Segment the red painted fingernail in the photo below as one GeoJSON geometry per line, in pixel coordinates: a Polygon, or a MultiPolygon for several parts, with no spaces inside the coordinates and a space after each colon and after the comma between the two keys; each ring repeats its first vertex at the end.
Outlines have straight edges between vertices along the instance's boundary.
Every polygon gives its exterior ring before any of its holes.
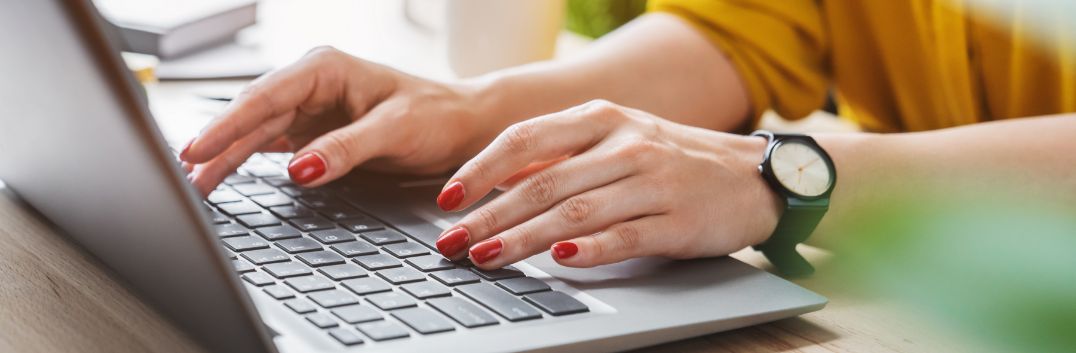
{"type": "Polygon", "coordinates": [[[326,163],[321,157],[314,153],[307,153],[293,160],[288,167],[288,171],[291,179],[298,184],[307,184],[322,176],[326,171],[326,163]]]}
{"type": "Polygon", "coordinates": [[[454,209],[459,206],[465,196],[463,184],[459,180],[452,183],[440,193],[437,199],[437,203],[440,208],[445,211],[449,211],[454,209]]]}
{"type": "Polygon", "coordinates": [[[441,254],[447,257],[451,257],[465,249],[469,241],[469,233],[467,229],[462,227],[458,227],[449,230],[441,235],[436,242],[436,247],[441,254]]]}
{"type": "Polygon", "coordinates": [[[569,242],[558,242],[553,245],[551,250],[554,256],[558,259],[566,259],[571,257],[578,253],[578,247],[575,243],[569,242]]]}
{"type": "Polygon", "coordinates": [[[192,139],[187,142],[181,150],[180,154],[179,155],[180,160],[186,160],[186,156],[188,153],[195,140],[193,137],[192,139]]]}
{"type": "Polygon", "coordinates": [[[469,253],[471,259],[474,263],[479,264],[485,263],[499,255],[503,247],[501,239],[497,238],[493,238],[481,242],[471,247],[469,253]]]}

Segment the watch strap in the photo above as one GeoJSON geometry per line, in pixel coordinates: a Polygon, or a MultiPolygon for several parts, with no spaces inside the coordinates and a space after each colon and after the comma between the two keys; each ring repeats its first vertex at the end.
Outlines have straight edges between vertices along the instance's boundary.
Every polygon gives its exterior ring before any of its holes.
{"type": "Polygon", "coordinates": [[[808,201],[790,197],[786,199],[786,207],[772,235],[767,241],[753,247],[756,250],[761,251],[772,264],[784,275],[790,277],[802,277],[810,275],[814,272],[814,268],[796,249],[797,244],[803,242],[811,235],[825,213],[828,209],[828,199],[813,200],[808,201]]]}

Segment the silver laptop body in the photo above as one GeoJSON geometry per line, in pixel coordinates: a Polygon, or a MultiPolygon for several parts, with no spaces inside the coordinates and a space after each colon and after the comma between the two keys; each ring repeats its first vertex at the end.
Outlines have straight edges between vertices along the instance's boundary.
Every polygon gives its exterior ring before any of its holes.
{"type": "MultiPolygon", "coordinates": [[[[201,200],[189,186],[149,112],[140,86],[131,78],[89,1],[44,1],[2,1],[0,13],[0,178],[22,199],[113,270],[117,276],[209,350],[219,352],[309,352],[320,351],[419,352],[442,351],[492,352],[511,351],[561,351],[594,352],[623,350],[777,320],[821,309],[827,299],[775,276],[728,257],[683,261],[648,258],[590,269],[562,268],[543,253],[513,266],[525,276],[535,278],[586,307],[584,312],[556,315],[528,298],[505,291],[498,278],[481,277],[477,284],[504,291],[496,296],[514,296],[539,316],[512,322],[513,312],[500,312],[456,285],[439,301],[420,299],[371,269],[364,276],[386,280],[388,291],[413,302],[406,309],[381,309],[385,302],[374,303],[374,294],[360,295],[335,280],[332,288],[354,296],[355,305],[372,309],[381,319],[351,324],[330,309],[315,303],[314,313],[298,314],[284,302],[307,299],[320,291],[301,293],[283,279],[271,277],[272,282],[295,296],[280,301],[238,274],[230,257],[246,262],[245,254],[223,247],[217,222],[235,223],[234,217],[219,220],[221,210],[201,200]],[[446,312],[445,303],[459,303],[470,310],[477,308],[494,322],[471,327],[446,312]],[[405,313],[432,313],[440,327],[436,333],[412,321],[405,313]],[[370,322],[404,331],[406,337],[387,339],[376,332],[370,322]],[[350,346],[342,343],[329,332],[346,332],[363,341],[350,346]],[[306,317],[317,314],[330,318],[335,326],[321,329],[306,317]]],[[[438,211],[432,201],[439,185],[414,179],[355,174],[325,191],[349,194],[349,203],[371,218],[406,236],[404,242],[422,244],[431,255],[437,254],[428,245],[453,220],[438,211]]],[[[436,283],[432,272],[419,271],[423,278],[414,280],[436,283]]],[[[273,158],[265,157],[259,170],[274,167],[273,158]]],[[[405,254],[398,269],[411,266],[405,254]]],[[[252,273],[263,273],[265,266],[255,265],[252,273]]],[[[290,252],[285,260],[299,262],[290,252]]],[[[254,184],[270,182],[255,177],[254,184]]]]}

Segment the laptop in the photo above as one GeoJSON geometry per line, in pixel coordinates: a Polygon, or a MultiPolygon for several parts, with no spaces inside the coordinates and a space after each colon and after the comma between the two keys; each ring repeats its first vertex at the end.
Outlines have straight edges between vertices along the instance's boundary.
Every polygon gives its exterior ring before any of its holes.
{"type": "Polygon", "coordinates": [[[758,324],[822,309],[827,299],[773,275],[727,257],[680,261],[648,257],[590,269],[563,268],[543,253],[497,271],[479,271],[465,262],[450,262],[440,257],[432,244],[441,231],[457,219],[436,209],[433,201],[443,180],[355,173],[323,188],[305,189],[291,184],[283,170],[289,154],[255,155],[204,201],[190,186],[150,112],[141,87],[132,79],[89,1],[58,1],[8,1],[0,5],[0,98],[0,178],[19,197],[113,270],[113,274],[207,349],[216,352],[398,352],[617,351],[758,324]]]}

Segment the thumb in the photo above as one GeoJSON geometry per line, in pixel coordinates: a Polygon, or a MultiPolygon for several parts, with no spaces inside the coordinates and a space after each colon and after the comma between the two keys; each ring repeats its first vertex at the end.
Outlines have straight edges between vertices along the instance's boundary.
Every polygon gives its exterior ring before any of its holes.
{"type": "Polygon", "coordinates": [[[384,153],[384,148],[387,144],[387,134],[380,132],[382,123],[368,115],[355,122],[329,132],[313,140],[296,153],[287,169],[292,181],[305,187],[316,187],[332,181],[346,174],[355,167],[370,159],[378,157],[384,153]]]}

